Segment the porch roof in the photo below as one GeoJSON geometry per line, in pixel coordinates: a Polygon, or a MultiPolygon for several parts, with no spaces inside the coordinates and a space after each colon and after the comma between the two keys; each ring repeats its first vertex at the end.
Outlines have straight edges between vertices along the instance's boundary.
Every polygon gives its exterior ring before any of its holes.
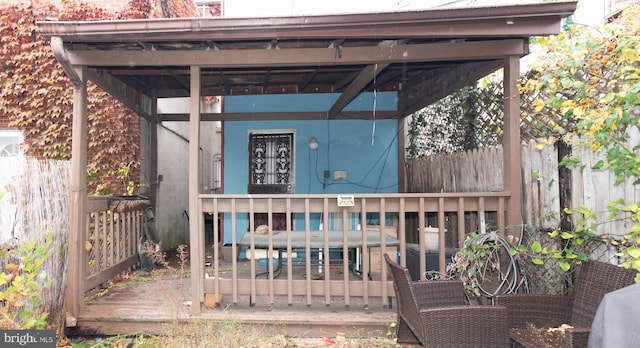
{"type": "MultiPolygon", "coordinates": [[[[74,67],[87,66],[89,78],[145,117],[152,115],[149,100],[153,97],[188,97],[190,66],[199,66],[201,70],[201,96],[316,93],[340,93],[339,97],[327,112],[260,114],[219,114],[203,115],[203,120],[296,118],[301,119],[354,118],[371,117],[370,113],[342,111],[344,107],[362,91],[396,91],[398,95],[398,110],[377,113],[377,118],[401,118],[502,67],[506,56],[522,56],[527,54],[529,37],[559,33],[561,20],[575,11],[576,1],[507,6],[378,13],[260,18],[193,18],[103,21],[46,21],[37,23],[40,33],[51,42],[55,55],[76,85],[80,80],[74,67]]],[[[160,120],[187,120],[189,115],[159,115],[160,120]]]]}

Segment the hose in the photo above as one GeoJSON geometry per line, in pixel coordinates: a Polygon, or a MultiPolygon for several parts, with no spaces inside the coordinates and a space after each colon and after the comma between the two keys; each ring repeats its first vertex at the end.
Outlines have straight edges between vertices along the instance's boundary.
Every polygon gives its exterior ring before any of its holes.
{"type": "Polygon", "coordinates": [[[514,293],[518,291],[520,285],[527,282],[525,281],[521,281],[520,274],[517,262],[511,253],[511,246],[505,237],[495,232],[480,233],[474,241],[480,245],[487,243],[495,243],[497,246],[496,250],[503,247],[508,259],[508,266],[503,274],[502,268],[503,262],[500,263],[500,274],[501,280],[498,284],[493,292],[488,291],[479,281],[478,284],[478,289],[483,297],[493,299],[498,294],[505,294],[514,293]]]}

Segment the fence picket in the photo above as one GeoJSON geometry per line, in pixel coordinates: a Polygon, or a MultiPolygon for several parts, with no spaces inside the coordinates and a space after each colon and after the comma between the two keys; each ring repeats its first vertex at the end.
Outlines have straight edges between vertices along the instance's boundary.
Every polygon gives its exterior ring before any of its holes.
{"type": "MultiPolygon", "coordinates": [[[[503,148],[499,145],[447,155],[435,155],[407,161],[408,191],[433,193],[444,192],[494,192],[503,190],[503,148]]],[[[557,147],[548,145],[538,146],[535,140],[521,143],[521,162],[523,186],[523,224],[544,228],[556,228],[560,226],[561,217],[559,164],[557,147]]],[[[609,170],[595,170],[591,168],[602,158],[603,154],[593,151],[588,143],[575,138],[572,141],[573,154],[584,165],[575,167],[571,172],[571,197],[570,207],[575,209],[583,205],[602,215],[602,220],[606,219],[607,203],[622,198],[626,202],[637,202],[640,198],[640,188],[629,179],[619,185],[615,185],[615,175],[609,170]]],[[[626,233],[631,226],[628,218],[600,225],[597,233],[626,233]]],[[[634,128],[629,131],[629,144],[640,144],[640,130],[634,128]]]]}

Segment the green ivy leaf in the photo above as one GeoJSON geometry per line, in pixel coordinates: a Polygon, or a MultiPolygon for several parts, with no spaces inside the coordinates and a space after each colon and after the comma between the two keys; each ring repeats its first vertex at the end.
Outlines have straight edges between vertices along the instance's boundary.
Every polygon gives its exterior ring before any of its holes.
{"type": "Polygon", "coordinates": [[[574,235],[566,231],[565,231],[561,233],[561,238],[566,240],[569,239],[574,238],[574,235]]]}
{"type": "Polygon", "coordinates": [[[540,253],[542,251],[542,247],[540,242],[538,241],[536,241],[532,243],[531,247],[532,251],[536,253],[540,253]]]}
{"type": "Polygon", "coordinates": [[[636,246],[630,246],[627,251],[630,257],[635,258],[635,259],[640,258],[640,247],[636,246]]]}

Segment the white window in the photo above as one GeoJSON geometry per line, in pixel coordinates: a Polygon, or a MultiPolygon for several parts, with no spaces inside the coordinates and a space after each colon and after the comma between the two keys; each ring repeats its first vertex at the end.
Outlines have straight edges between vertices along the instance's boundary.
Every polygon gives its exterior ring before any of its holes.
{"type": "Polygon", "coordinates": [[[198,14],[202,17],[222,17],[222,12],[223,7],[222,5],[222,1],[195,0],[196,8],[197,6],[198,14]]]}
{"type": "Polygon", "coordinates": [[[23,140],[22,132],[15,130],[0,130],[0,157],[15,157],[20,155],[20,144],[23,140]]]}

